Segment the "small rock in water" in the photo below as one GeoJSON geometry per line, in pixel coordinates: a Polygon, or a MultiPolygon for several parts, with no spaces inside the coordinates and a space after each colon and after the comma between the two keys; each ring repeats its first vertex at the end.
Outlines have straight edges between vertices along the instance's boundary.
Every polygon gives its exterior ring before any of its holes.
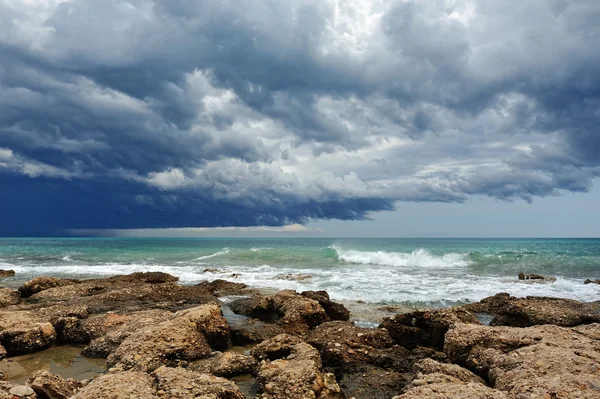
{"type": "Polygon", "coordinates": [[[592,280],[590,279],[586,279],[584,282],[584,284],[600,284],[600,279],[592,280]]]}
{"type": "Polygon", "coordinates": [[[9,391],[9,393],[14,396],[16,396],[20,398],[27,397],[28,397],[35,394],[34,393],[33,389],[27,386],[21,385],[13,387],[9,391]]]}

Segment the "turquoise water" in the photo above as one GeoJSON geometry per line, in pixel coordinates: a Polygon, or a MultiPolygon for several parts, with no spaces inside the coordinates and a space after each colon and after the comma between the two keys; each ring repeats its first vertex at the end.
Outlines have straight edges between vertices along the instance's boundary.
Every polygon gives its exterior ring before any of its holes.
{"type": "Polygon", "coordinates": [[[394,303],[421,306],[443,306],[478,300],[498,292],[508,292],[516,296],[537,295],[565,297],[586,301],[600,300],[600,285],[583,285],[586,278],[600,278],[600,239],[291,239],[210,239],[206,238],[174,239],[89,238],[39,239],[0,239],[0,269],[14,269],[18,277],[5,280],[3,284],[14,284],[40,274],[82,278],[145,271],[163,271],[179,276],[183,283],[194,283],[207,279],[223,278],[261,287],[289,288],[298,290],[325,289],[337,300],[363,300],[370,303],[394,303]],[[520,271],[555,276],[558,280],[553,283],[518,282],[517,275],[520,271]],[[281,274],[308,275],[312,277],[300,281],[280,279],[281,274]]]}

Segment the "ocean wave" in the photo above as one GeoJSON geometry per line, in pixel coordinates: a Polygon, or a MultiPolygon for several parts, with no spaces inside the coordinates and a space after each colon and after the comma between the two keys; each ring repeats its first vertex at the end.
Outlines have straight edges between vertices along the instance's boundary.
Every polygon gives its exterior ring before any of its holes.
{"type": "Polygon", "coordinates": [[[273,250],[273,248],[268,247],[264,248],[258,247],[260,248],[250,248],[250,251],[253,252],[259,252],[269,250],[273,250]]]}
{"type": "Polygon", "coordinates": [[[223,250],[209,255],[201,256],[195,259],[194,260],[194,261],[198,261],[213,258],[219,256],[225,255],[229,253],[231,249],[227,248],[223,248],[223,250]]]}
{"type": "Polygon", "coordinates": [[[404,267],[435,268],[447,268],[468,266],[469,262],[466,254],[450,253],[439,256],[432,255],[426,249],[417,249],[410,253],[388,252],[383,251],[371,252],[367,251],[347,250],[335,247],[331,247],[336,251],[339,260],[350,263],[359,264],[366,264],[387,266],[404,267]]]}

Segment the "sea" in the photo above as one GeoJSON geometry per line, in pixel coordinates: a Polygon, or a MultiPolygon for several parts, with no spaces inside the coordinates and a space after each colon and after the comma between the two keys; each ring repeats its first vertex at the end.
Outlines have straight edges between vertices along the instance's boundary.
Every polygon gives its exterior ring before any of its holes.
{"type": "Polygon", "coordinates": [[[0,269],[13,269],[17,276],[0,281],[0,285],[15,286],[36,276],[47,275],[82,279],[146,271],[161,271],[177,276],[183,284],[194,284],[206,280],[222,279],[245,283],[254,287],[298,290],[326,290],[335,301],[361,301],[368,304],[396,305],[416,308],[449,306],[471,302],[502,292],[521,297],[528,296],[562,297],[585,301],[600,301],[600,284],[584,284],[584,279],[600,279],[600,239],[421,239],[365,238],[361,239],[331,238],[0,238],[0,269]],[[556,277],[555,282],[518,281],[518,272],[541,274],[556,277]]]}

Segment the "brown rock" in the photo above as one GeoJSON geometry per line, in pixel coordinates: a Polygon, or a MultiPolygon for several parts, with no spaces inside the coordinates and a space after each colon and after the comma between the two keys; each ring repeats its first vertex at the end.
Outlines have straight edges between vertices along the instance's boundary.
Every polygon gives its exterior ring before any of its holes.
{"type": "Polygon", "coordinates": [[[154,379],[145,373],[133,371],[125,371],[127,372],[114,373],[101,376],[95,379],[70,399],[130,399],[134,398],[145,399],[159,399],[154,388],[155,383],[154,379]]]}
{"type": "Polygon", "coordinates": [[[237,295],[243,295],[248,292],[246,284],[230,282],[225,280],[218,279],[213,281],[205,281],[201,282],[196,286],[206,290],[207,294],[218,296],[237,295]]]}
{"type": "Polygon", "coordinates": [[[232,352],[224,352],[213,357],[195,362],[190,365],[188,369],[201,373],[210,374],[221,377],[226,377],[228,378],[248,374],[254,374],[256,369],[257,363],[254,357],[244,355],[240,353],[232,352]]]}
{"type": "Polygon", "coordinates": [[[27,383],[35,392],[39,398],[48,399],[67,399],[74,395],[77,390],[81,388],[81,384],[73,380],[68,381],[59,376],[44,370],[40,370],[33,375],[28,381],[27,383]]]}
{"type": "Polygon", "coordinates": [[[344,305],[331,301],[329,295],[326,291],[305,291],[300,294],[308,298],[318,301],[325,311],[330,320],[348,321],[350,317],[350,311],[346,309],[344,305]]]}
{"type": "Polygon", "coordinates": [[[547,276],[536,274],[526,274],[522,272],[520,272],[518,276],[519,280],[532,280],[544,282],[555,282],[556,278],[555,277],[547,276]]]}
{"type": "Polygon", "coordinates": [[[600,284],[600,279],[592,280],[590,279],[586,279],[584,282],[584,284],[600,284]]]}
{"type": "Polygon", "coordinates": [[[418,361],[415,365],[417,371],[425,375],[440,374],[451,377],[461,382],[468,383],[476,383],[484,385],[486,384],[484,380],[470,371],[455,364],[441,363],[430,358],[426,358],[418,361]]]}
{"type": "Polygon", "coordinates": [[[339,382],[340,387],[345,394],[347,398],[389,399],[401,391],[409,382],[407,376],[401,372],[381,368],[371,365],[365,365],[355,371],[344,374],[339,382]]]}
{"type": "Polygon", "coordinates": [[[6,350],[8,356],[13,356],[35,352],[53,345],[56,340],[56,333],[51,323],[44,322],[30,312],[18,311],[5,311],[0,313],[0,343],[6,350]]]}
{"type": "MultiPolygon", "coordinates": [[[[9,355],[4,347],[5,346],[0,345],[0,360],[1,360],[7,357],[9,355]]],[[[2,379],[1,377],[0,380],[2,379]]]]}
{"type": "Polygon", "coordinates": [[[284,398],[291,399],[317,398],[322,399],[341,399],[345,397],[339,387],[333,374],[323,372],[319,352],[311,346],[303,342],[297,342],[293,336],[285,335],[273,338],[274,346],[268,340],[259,345],[265,347],[289,349],[289,352],[283,350],[269,351],[266,357],[271,359],[274,354],[284,355],[283,357],[272,361],[263,361],[260,366],[257,378],[260,386],[261,398],[266,399],[284,398]],[[294,340],[298,343],[293,344],[294,340]]]}
{"type": "Polygon", "coordinates": [[[510,399],[505,393],[477,383],[464,383],[460,382],[445,382],[429,384],[425,383],[420,386],[412,387],[403,394],[391,399],[440,399],[445,398],[476,399],[510,399]]]}
{"type": "Polygon", "coordinates": [[[328,320],[328,317],[323,308],[317,301],[303,296],[291,290],[283,290],[272,296],[245,298],[232,302],[229,306],[236,313],[245,315],[269,322],[275,322],[284,329],[288,333],[300,335],[304,334],[316,326],[328,320]]]}
{"type": "Polygon", "coordinates": [[[489,325],[496,326],[526,327],[535,325],[550,324],[562,326],[572,326],[600,322],[600,302],[584,303],[569,299],[540,297],[515,298],[505,293],[500,293],[476,303],[463,306],[469,310],[479,313],[487,313],[495,316],[489,325]]]}
{"type": "Polygon", "coordinates": [[[295,336],[288,334],[282,334],[265,341],[257,345],[252,349],[251,353],[258,361],[265,360],[274,360],[283,358],[289,356],[293,346],[304,341],[295,336]]]}
{"type": "Polygon", "coordinates": [[[293,274],[279,274],[274,277],[274,279],[281,280],[298,281],[302,281],[307,280],[312,278],[313,277],[309,275],[293,274]]]}
{"type": "Polygon", "coordinates": [[[15,272],[14,270],[10,270],[0,269],[0,278],[4,278],[11,277],[15,276],[15,272]]]}
{"type": "Polygon", "coordinates": [[[151,372],[162,365],[177,366],[183,361],[192,361],[207,357],[211,351],[211,345],[218,349],[229,344],[229,334],[227,322],[223,317],[220,308],[214,303],[178,312],[172,319],[153,326],[146,327],[129,335],[113,353],[107,359],[108,366],[124,370],[132,369],[151,372]]]}
{"type": "Polygon", "coordinates": [[[19,292],[22,297],[25,298],[29,297],[36,293],[52,288],[65,286],[79,283],[79,280],[64,279],[53,277],[40,276],[28,281],[22,286],[18,289],[19,292]]]}
{"type": "Polygon", "coordinates": [[[127,275],[119,275],[110,277],[104,280],[109,282],[130,283],[140,283],[157,284],[177,282],[179,278],[163,272],[137,272],[127,275]]]}
{"type": "Polygon", "coordinates": [[[95,337],[83,351],[82,354],[89,357],[107,357],[128,337],[133,333],[147,327],[155,325],[170,319],[173,317],[173,313],[162,310],[149,310],[120,315],[118,314],[109,314],[89,319],[83,322],[82,329],[85,335],[89,337],[95,337]]]}
{"type": "Polygon", "coordinates": [[[225,379],[180,368],[169,368],[163,366],[153,372],[152,374],[156,381],[156,386],[159,397],[167,399],[227,399],[245,399],[244,395],[234,383],[225,379]]]}
{"type": "Polygon", "coordinates": [[[20,296],[19,296],[18,292],[8,288],[4,288],[0,287],[0,308],[2,308],[13,305],[18,304],[20,300],[20,296]]]}
{"type": "Polygon", "coordinates": [[[413,348],[417,346],[423,346],[435,348],[441,350],[443,347],[445,334],[451,326],[460,323],[464,323],[481,324],[474,314],[462,308],[456,307],[452,308],[427,310],[395,315],[389,318],[385,318],[379,327],[387,329],[393,339],[399,344],[408,348],[413,348]]]}
{"type": "Polygon", "coordinates": [[[451,328],[446,335],[445,351],[452,361],[465,365],[472,371],[487,378],[493,388],[507,392],[511,397],[552,398],[573,398],[590,399],[599,397],[596,383],[600,370],[600,341],[594,338],[600,336],[600,324],[589,325],[584,328],[567,328],[549,325],[536,326],[525,328],[503,327],[491,327],[462,324],[451,328]]]}

